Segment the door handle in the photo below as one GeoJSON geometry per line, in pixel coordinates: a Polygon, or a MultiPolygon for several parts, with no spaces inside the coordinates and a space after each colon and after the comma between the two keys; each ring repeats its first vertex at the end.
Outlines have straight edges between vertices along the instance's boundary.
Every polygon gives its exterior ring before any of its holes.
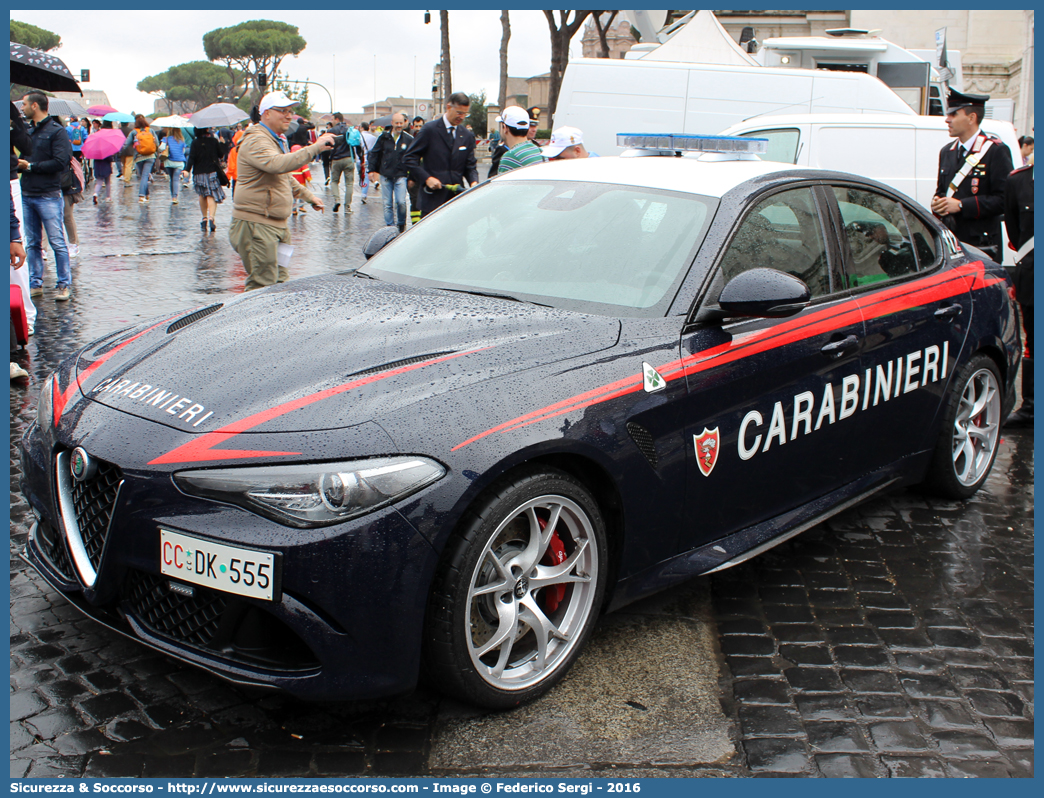
{"type": "Polygon", "coordinates": [[[943,320],[951,320],[961,315],[963,311],[963,307],[959,304],[955,304],[940,308],[933,313],[936,319],[943,320]]]}
{"type": "Polygon", "coordinates": [[[836,358],[840,357],[847,351],[858,344],[859,340],[856,335],[850,335],[843,339],[824,345],[821,350],[827,356],[836,358]]]}

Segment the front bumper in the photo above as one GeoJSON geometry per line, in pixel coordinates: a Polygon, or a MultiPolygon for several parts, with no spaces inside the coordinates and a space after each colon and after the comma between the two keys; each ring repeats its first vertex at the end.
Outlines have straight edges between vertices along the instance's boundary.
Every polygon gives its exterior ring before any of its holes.
{"type": "Polygon", "coordinates": [[[346,700],[390,696],[411,690],[418,677],[425,604],[437,557],[430,544],[392,506],[346,524],[315,530],[292,530],[237,508],[186,496],[173,485],[169,473],[119,469],[96,440],[90,451],[104,464],[97,478],[105,485],[88,485],[76,499],[78,517],[94,519],[94,530],[82,523],[97,575],[92,585],[71,555],[69,532],[59,505],[56,455],[81,442],[51,438],[33,424],[22,439],[22,490],[36,517],[23,557],[57,590],[85,614],[112,629],[164,653],[239,684],[279,689],[306,700],[346,700]],[[224,544],[276,552],[281,559],[281,594],[271,603],[181,582],[160,574],[160,527],[224,544]]]}

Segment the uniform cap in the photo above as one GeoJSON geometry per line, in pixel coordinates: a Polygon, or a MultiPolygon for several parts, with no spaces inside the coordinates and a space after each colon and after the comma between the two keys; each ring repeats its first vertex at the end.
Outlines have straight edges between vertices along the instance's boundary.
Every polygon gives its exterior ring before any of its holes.
{"type": "Polygon", "coordinates": [[[530,126],[535,127],[539,126],[541,111],[540,107],[534,106],[526,110],[530,118],[530,126]]]}
{"type": "Polygon", "coordinates": [[[962,93],[951,88],[947,98],[947,110],[951,112],[961,108],[970,107],[982,107],[990,99],[989,95],[962,93]]]}

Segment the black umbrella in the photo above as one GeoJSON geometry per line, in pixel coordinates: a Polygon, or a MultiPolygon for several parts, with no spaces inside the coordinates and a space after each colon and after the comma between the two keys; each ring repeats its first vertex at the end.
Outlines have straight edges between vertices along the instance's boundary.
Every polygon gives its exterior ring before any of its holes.
{"type": "Polygon", "coordinates": [[[53,92],[58,91],[76,92],[82,95],[82,91],[65,63],[60,59],[48,53],[37,50],[24,45],[11,42],[10,46],[11,58],[11,72],[10,79],[13,83],[53,92]]]}
{"type": "Polygon", "coordinates": [[[372,120],[371,125],[386,127],[391,125],[392,121],[393,114],[389,114],[376,119],[372,120]]]}

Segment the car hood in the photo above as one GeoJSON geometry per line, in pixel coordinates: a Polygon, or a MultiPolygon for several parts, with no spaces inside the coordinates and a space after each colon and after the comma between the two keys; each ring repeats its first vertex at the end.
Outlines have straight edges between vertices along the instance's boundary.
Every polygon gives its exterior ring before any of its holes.
{"type": "Polygon", "coordinates": [[[78,357],[76,372],[81,392],[92,401],[184,431],[295,432],[341,428],[378,418],[421,400],[513,373],[613,347],[619,337],[620,321],[511,301],[340,276],[295,281],[174,316],[146,327],[119,333],[85,348],[78,357]]]}

